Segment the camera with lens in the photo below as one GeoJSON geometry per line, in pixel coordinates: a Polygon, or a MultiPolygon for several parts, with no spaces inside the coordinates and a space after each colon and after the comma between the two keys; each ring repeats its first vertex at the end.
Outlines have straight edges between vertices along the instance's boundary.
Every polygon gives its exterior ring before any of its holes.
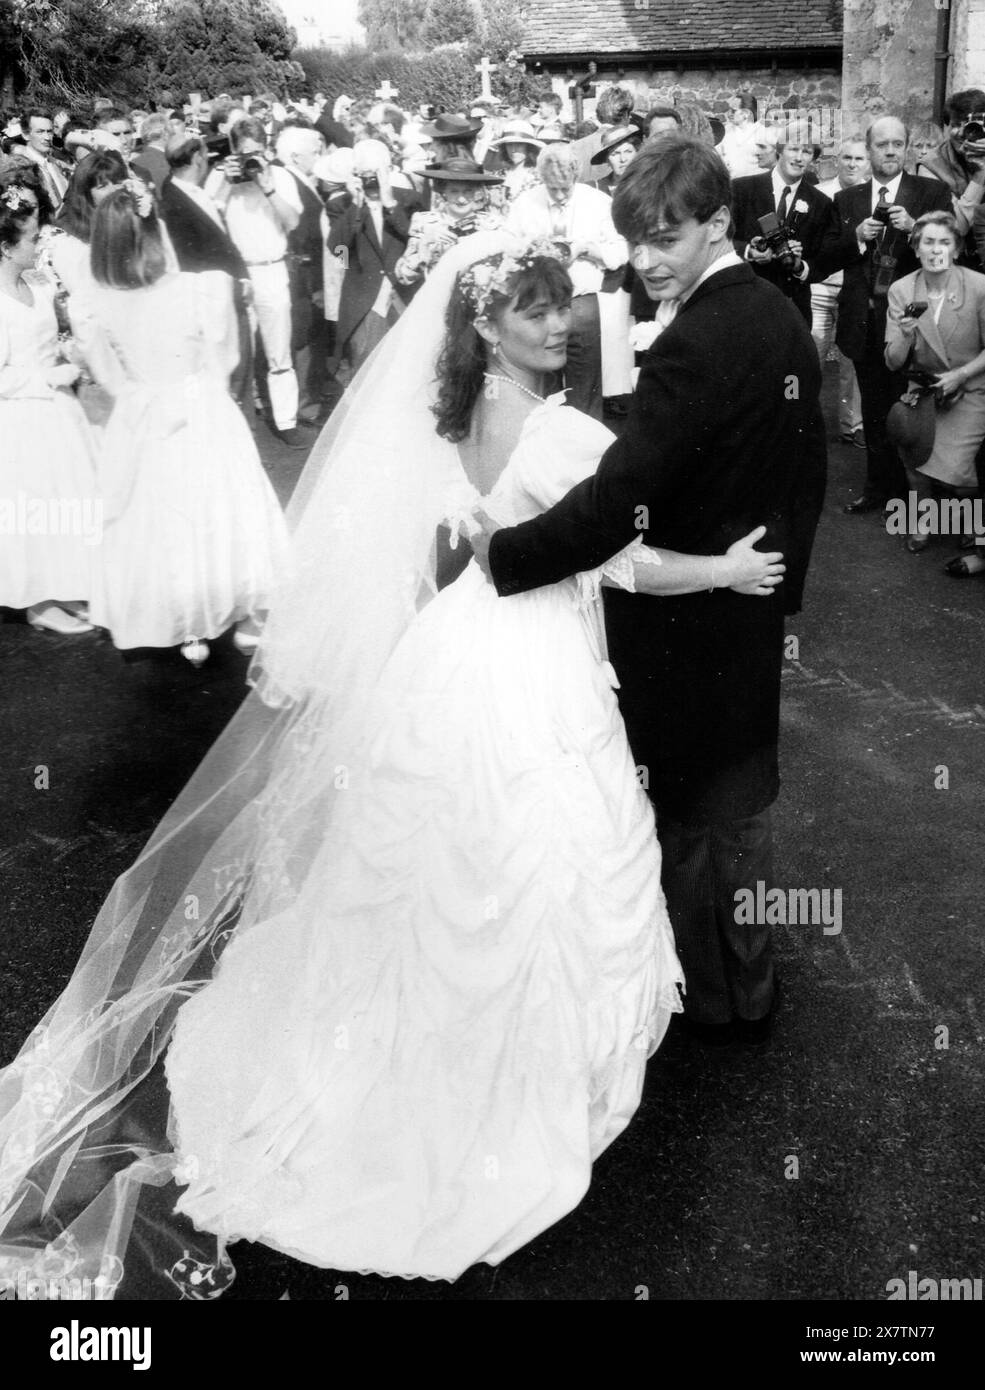
{"type": "Polygon", "coordinates": [[[788,272],[795,274],[801,263],[800,259],[790,245],[789,238],[789,229],[785,223],[781,223],[776,213],[769,213],[757,219],[760,230],[760,235],[752,239],[751,245],[758,251],[771,251],[775,260],[788,272]]]}
{"type": "Polygon", "coordinates": [[[871,214],[872,219],[880,223],[885,227],[889,227],[891,222],[890,205],[887,203],[877,203],[871,214]]]}
{"type": "Polygon", "coordinates": [[[259,156],[254,154],[242,157],[240,161],[240,170],[239,174],[231,178],[230,183],[241,184],[254,181],[266,166],[264,160],[259,156]]]}
{"type": "Polygon", "coordinates": [[[369,172],[362,176],[361,180],[363,192],[370,195],[375,195],[379,193],[380,189],[380,185],[378,175],[374,172],[369,172]]]}
{"type": "Polygon", "coordinates": [[[985,112],[976,112],[966,121],[960,132],[960,137],[963,141],[979,143],[985,140],[985,112]]]}

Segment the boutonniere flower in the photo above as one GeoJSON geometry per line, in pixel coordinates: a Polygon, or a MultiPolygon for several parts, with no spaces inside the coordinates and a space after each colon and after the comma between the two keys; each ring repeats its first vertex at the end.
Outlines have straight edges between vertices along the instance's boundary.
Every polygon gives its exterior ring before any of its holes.
{"type": "Polygon", "coordinates": [[[798,213],[805,214],[809,211],[808,205],[806,201],[802,199],[797,199],[794,205],[794,211],[798,213]]]}

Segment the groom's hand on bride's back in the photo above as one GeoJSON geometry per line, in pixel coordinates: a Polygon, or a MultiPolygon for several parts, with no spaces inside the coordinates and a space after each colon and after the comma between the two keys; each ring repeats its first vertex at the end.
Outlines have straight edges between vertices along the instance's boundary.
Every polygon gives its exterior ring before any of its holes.
{"type": "Polygon", "coordinates": [[[489,558],[489,552],[492,536],[502,527],[480,510],[474,514],[474,519],[482,529],[471,536],[471,543],[474,556],[479,567],[489,582],[493,582],[489,558]]]}

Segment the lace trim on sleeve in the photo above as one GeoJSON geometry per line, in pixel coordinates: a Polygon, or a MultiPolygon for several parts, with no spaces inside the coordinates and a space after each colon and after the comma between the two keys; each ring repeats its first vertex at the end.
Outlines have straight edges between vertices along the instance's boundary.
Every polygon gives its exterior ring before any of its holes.
{"type": "Polygon", "coordinates": [[[618,587],[630,592],[637,592],[635,580],[635,564],[658,565],[662,563],[657,551],[644,545],[641,536],[637,538],[598,568],[578,575],[578,600],[582,605],[598,600],[603,579],[609,579],[618,587]]]}

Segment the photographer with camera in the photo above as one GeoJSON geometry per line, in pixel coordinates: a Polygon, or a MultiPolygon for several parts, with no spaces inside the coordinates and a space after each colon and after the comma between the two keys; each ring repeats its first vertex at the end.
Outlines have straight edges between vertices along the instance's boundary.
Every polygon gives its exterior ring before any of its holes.
{"type": "Polygon", "coordinates": [[[204,189],[224,214],[229,236],[246,263],[253,292],[252,308],[267,363],[267,386],[275,435],[289,448],[307,448],[308,438],[297,426],[299,391],[292,359],[291,296],[287,265],[288,237],[301,220],[302,206],[295,182],[288,171],[271,163],[265,148],[265,132],[260,122],[248,117],[237,122],[230,131],[231,153],[212,171],[204,189]]]}
{"type": "Polygon", "coordinates": [[[934,152],[921,157],[916,171],[938,179],[951,190],[953,212],[958,233],[967,240],[960,263],[978,271],[985,270],[985,103],[985,90],[968,89],[951,95],[945,105],[946,139],[934,152]]]}
{"type": "Polygon", "coordinates": [[[939,181],[907,174],[903,168],[909,133],[901,120],[888,116],[875,119],[864,137],[872,174],[868,181],[837,193],[834,202],[843,233],[837,261],[845,272],[840,299],[836,344],[854,362],[860,391],[867,460],[866,482],[863,492],[843,508],[851,514],[882,510],[889,499],[906,494],[904,470],[885,429],[889,410],[905,389],[904,376],[886,365],[884,350],[889,286],[917,268],[918,262],[908,240],[917,219],[932,211],[950,211],[951,199],[948,188],[939,181]]]}
{"type": "Polygon", "coordinates": [[[346,268],[340,298],[336,344],[336,357],[346,356],[354,373],[409,303],[414,289],[401,283],[396,274],[397,261],[406,252],[412,216],[423,204],[417,193],[391,186],[391,154],[384,143],[371,139],[357,140],[353,148],[353,173],[347,184],[346,206],[334,209],[330,200],[328,211],[333,219],[328,246],[346,268]]]}
{"type": "Polygon", "coordinates": [[[793,125],[777,140],[778,162],[771,172],[733,179],[734,248],[762,278],[768,279],[794,304],[808,325],[812,323],[810,281],[825,279],[835,267],[840,231],[832,201],[803,178],[813,158],[813,141],[806,126],[793,125]]]}

